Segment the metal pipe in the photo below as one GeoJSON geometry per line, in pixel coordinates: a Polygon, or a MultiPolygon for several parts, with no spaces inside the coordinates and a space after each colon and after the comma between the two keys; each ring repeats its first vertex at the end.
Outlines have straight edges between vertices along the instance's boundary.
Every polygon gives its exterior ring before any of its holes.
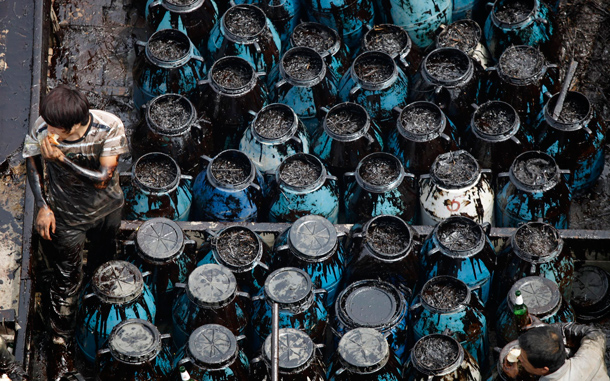
{"type": "Polygon", "coordinates": [[[272,367],[272,381],[279,381],[279,304],[273,302],[272,317],[272,343],[271,347],[272,367]]]}

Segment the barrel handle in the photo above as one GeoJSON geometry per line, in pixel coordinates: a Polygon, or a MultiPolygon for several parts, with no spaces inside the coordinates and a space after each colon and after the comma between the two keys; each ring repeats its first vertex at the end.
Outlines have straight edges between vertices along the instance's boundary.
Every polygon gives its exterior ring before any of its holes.
{"type": "Polygon", "coordinates": [[[252,299],[251,295],[245,292],[241,291],[236,291],[236,295],[242,298],[249,299],[247,300],[252,300],[252,299]]]}
{"type": "Polygon", "coordinates": [[[441,250],[436,246],[426,252],[427,256],[430,256],[435,254],[439,252],[441,250]]]}
{"type": "Polygon", "coordinates": [[[569,177],[571,173],[571,171],[566,169],[559,169],[559,173],[563,176],[566,182],[569,182],[570,178],[569,177]]]}
{"type": "Polygon", "coordinates": [[[400,115],[403,109],[398,106],[395,106],[392,110],[396,115],[400,115]]]}
{"type": "Polygon", "coordinates": [[[534,21],[537,22],[538,22],[545,25],[549,25],[549,24],[548,20],[547,20],[543,18],[535,18],[534,21]]]}
{"type": "Polygon", "coordinates": [[[349,95],[350,99],[354,99],[355,98],[357,93],[362,89],[361,85],[357,84],[356,83],[349,92],[349,95]]]}
{"type": "Polygon", "coordinates": [[[269,269],[269,267],[264,263],[259,261],[255,261],[255,266],[260,266],[264,269],[268,271],[269,269]]]}
{"type": "Polygon", "coordinates": [[[261,187],[257,184],[253,182],[248,186],[251,187],[258,191],[261,191],[261,187]]]}
{"type": "Polygon", "coordinates": [[[326,289],[320,288],[321,289],[317,289],[313,290],[314,295],[319,296],[317,295],[321,295],[322,299],[325,305],[326,304],[328,296],[328,292],[326,289]]]}
{"type": "Polygon", "coordinates": [[[202,155],[201,157],[200,155],[199,163],[202,168],[205,167],[213,161],[213,159],[206,155],[202,155]]]}
{"type": "Polygon", "coordinates": [[[184,241],[185,249],[186,247],[195,249],[197,245],[197,242],[194,240],[188,239],[184,241]]]}
{"type": "Polygon", "coordinates": [[[198,81],[197,80],[197,85],[200,86],[208,85],[210,83],[209,79],[202,79],[198,81]]]}
{"type": "Polygon", "coordinates": [[[533,263],[531,265],[530,271],[530,275],[532,275],[532,276],[536,274],[536,265],[537,264],[533,263]]]}
{"type": "Polygon", "coordinates": [[[94,296],[96,296],[96,294],[95,293],[91,293],[86,295],[83,297],[83,300],[85,300],[89,299],[94,296]]]}
{"type": "Polygon", "coordinates": [[[259,356],[255,358],[250,361],[251,364],[258,363],[262,361],[263,361],[262,356],[259,356]]]}
{"type": "Polygon", "coordinates": [[[288,84],[288,82],[284,79],[280,79],[280,80],[276,82],[275,87],[276,89],[280,89],[283,86],[288,84]]]}
{"type": "Polygon", "coordinates": [[[486,68],[485,71],[488,72],[493,71],[497,71],[497,67],[495,66],[490,66],[486,68]]]}
{"type": "Polygon", "coordinates": [[[161,336],[160,334],[160,339],[163,340],[171,339],[171,334],[162,334],[161,336]]]}
{"type": "Polygon", "coordinates": [[[185,290],[187,286],[187,284],[183,283],[179,283],[179,282],[174,284],[174,288],[181,289],[185,290]]]}
{"type": "Polygon", "coordinates": [[[514,142],[516,144],[520,146],[522,146],[522,144],[520,140],[514,135],[510,137],[510,140],[514,142]]]}
{"type": "Polygon", "coordinates": [[[475,111],[478,110],[479,107],[480,106],[475,103],[472,103],[471,106],[475,111]]]}
{"type": "Polygon", "coordinates": [[[447,134],[443,133],[442,132],[439,136],[447,143],[447,145],[451,143],[451,139],[447,134]]]}
{"type": "Polygon", "coordinates": [[[155,0],[149,4],[148,8],[151,9],[151,8],[160,6],[162,4],[163,0],[155,0]]]}
{"type": "Polygon", "coordinates": [[[236,341],[239,341],[237,342],[245,340],[247,338],[246,335],[240,335],[236,337],[236,341]]]}
{"type": "Polygon", "coordinates": [[[337,338],[341,338],[343,335],[333,327],[331,325],[330,329],[334,336],[335,335],[337,338]]]}
{"type": "Polygon", "coordinates": [[[229,3],[231,7],[235,6],[236,4],[234,0],[229,0],[229,3]]]}
{"type": "Polygon", "coordinates": [[[314,344],[315,349],[317,349],[321,350],[327,347],[326,346],[325,344],[314,344]]]}
{"type": "Polygon", "coordinates": [[[545,91],[543,94],[544,96],[547,100],[547,101],[551,99],[553,97],[553,93],[552,95],[549,91],[545,91]]]}
{"type": "Polygon", "coordinates": [[[142,278],[145,278],[151,275],[153,273],[149,271],[146,271],[141,273],[142,278]]]}
{"type": "Polygon", "coordinates": [[[343,174],[343,180],[345,183],[353,181],[355,181],[355,172],[347,172],[343,174]]]}
{"type": "Polygon", "coordinates": [[[486,3],[486,6],[488,10],[491,10],[493,8],[494,4],[493,2],[490,2],[486,3]]]}
{"type": "Polygon", "coordinates": [[[367,31],[369,31],[373,29],[373,27],[371,25],[367,24],[365,24],[364,27],[367,31]]]}
{"type": "Polygon", "coordinates": [[[257,53],[258,54],[260,55],[262,52],[262,50],[260,44],[256,41],[253,42],[253,46],[254,46],[257,53]]]}
{"type": "Polygon", "coordinates": [[[335,373],[335,375],[339,375],[345,372],[346,369],[342,367],[343,368],[338,369],[335,373]]]}
{"type": "Polygon", "coordinates": [[[188,356],[182,359],[178,362],[178,366],[182,366],[183,365],[191,362],[190,356],[189,358],[188,356]]]}
{"type": "Polygon", "coordinates": [[[251,299],[252,302],[255,302],[264,300],[264,296],[263,296],[257,295],[259,296],[252,296],[251,299]]]}
{"type": "Polygon", "coordinates": [[[489,236],[491,229],[491,224],[489,222],[485,222],[481,224],[481,225],[486,235],[489,236]]]}
{"type": "Polygon", "coordinates": [[[481,169],[480,171],[481,175],[487,179],[487,180],[491,182],[492,178],[492,170],[490,169],[481,169]]]}
{"type": "Polygon", "coordinates": [[[417,176],[413,174],[408,172],[404,172],[404,179],[410,182],[411,189],[412,187],[415,191],[416,190],[418,189],[418,185],[417,176]]]}
{"type": "Polygon", "coordinates": [[[187,175],[181,174],[180,179],[181,181],[185,181],[189,186],[191,184],[193,180],[193,176],[189,175],[187,175]]]}
{"type": "Polygon", "coordinates": [[[197,61],[201,62],[205,64],[205,59],[202,57],[197,55],[193,55],[192,58],[197,61]]]}
{"type": "Polygon", "coordinates": [[[589,136],[592,136],[593,134],[592,130],[591,129],[590,130],[588,126],[584,126],[583,129],[589,136]]]}
{"type": "Polygon", "coordinates": [[[319,110],[320,110],[325,114],[329,114],[327,113],[331,110],[328,107],[324,106],[320,107],[319,110]]]}
{"type": "Polygon", "coordinates": [[[127,240],[122,242],[122,251],[124,256],[126,256],[128,255],[127,250],[134,250],[136,246],[135,241],[133,240],[127,240]]]}
{"type": "Polygon", "coordinates": [[[326,175],[326,180],[338,181],[338,178],[335,176],[327,172],[326,175]]]}
{"type": "Polygon", "coordinates": [[[407,52],[405,53],[404,53],[399,56],[399,60],[405,68],[409,68],[411,64],[406,59],[407,54],[408,56],[408,52],[407,52]]]}
{"type": "Polygon", "coordinates": [[[549,69],[555,69],[555,70],[559,69],[559,66],[556,64],[548,64],[543,67],[543,72],[542,70],[543,76],[548,70],[549,69]]]}
{"type": "Polygon", "coordinates": [[[373,137],[371,133],[367,133],[365,136],[367,139],[369,148],[373,143],[375,143],[375,139],[373,137]]]}
{"type": "Polygon", "coordinates": [[[256,73],[255,71],[255,76],[258,78],[262,77],[267,76],[267,73],[264,71],[257,71],[256,73]]]}
{"type": "Polygon", "coordinates": [[[142,54],[144,51],[147,45],[147,42],[146,42],[138,40],[135,43],[134,47],[136,51],[136,55],[138,56],[142,54]]]}
{"type": "Polygon", "coordinates": [[[281,245],[276,248],[276,251],[288,251],[289,249],[289,245],[287,244],[283,244],[285,245],[281,245]]]}
{"type": "Polygon", "coordinates": [[[291,140],[295,142],[296,144],[300,146],[300,152],[303,152],[304,150],[304,145],[302,139],[296,136],[292,136],[289,140],[291,140]]]}

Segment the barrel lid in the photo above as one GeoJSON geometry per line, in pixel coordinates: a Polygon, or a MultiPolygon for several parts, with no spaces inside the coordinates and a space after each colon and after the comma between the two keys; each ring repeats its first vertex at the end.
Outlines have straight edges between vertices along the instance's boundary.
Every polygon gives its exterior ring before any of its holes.
{"type": "Polygon", "coordinates": [[[337,316],[342,323],[350,329],[359,327],[380,328],[390,328],[397,324],[404,316],[406,309],[406,302],[403,295],[391,284],[383,281],[369,279],[353,283],[341,292],[335,303],[335,308],[337,316]]]}
{"type": "Polygon", "coordinates": [[[188,353],[199,366],[216,368],[225,366],[232,362],[236,355],[238,349],[236,337],[229,329],[221,325],[215,324],[206,324],[196,329],[190,336],[188,342],[188,353]]]}
{"type": "Polygon", "coordinates": [[[443,375],[452,372],[462,363],[464,356],[464,350],[457,340],[452,337],[441,334],[433,334],[424,337],[417,341],[412,350],[411,356],[411,360],[415,368],[426,375],[432,376],[443,375]]]}
{"type": "Polygon", "coordinates": [[[310,276],[303,270],[291,267],[286,267],[277,270],[270,274],[265,281],[264,289],[267,296],[272,301],[280,304],[280,307],[289,308],[293,305],[304,301],[312,294],[312,282],[310,276]]]}
{"type": "Polygon", "coordinates": [[[310,215],[299,218],[291,227],[288,236],[288,242],[291,249],[300,257],[309,261],[317,261],[332,253],[337,244],[337,233],[335,228],[332,223],[325,218],[317,215],[310,215]]]}
{"type": "Polygon", "coordinates": [[[452,257],[469,257],[481,251],[485,245],[486,241],[486,237],[482,227],[470,218],[459,216],[452,216],[438,223],[433,232],[434,239],[439,243],[440,250],[443,254],[452,257]]]}
{"type": "Polygon", "coordinates": [[[251,270],[261,258],[263,254],[263,243],[255,232],[246,227],[238,226],[231,226],[220,231],[213,241],[214,247],[213,252],[215,257],[219,263],[233,271],[238,272],[243,272],[251,270]]]}
{"type": "Polygon", "coordinates": [[[561,302],[561,295],[557,284],[552,280],[539,276],[530,276],[518,280],[511,288],[509,292],[509,308],[512,310],[516,302],[515,291],[520,290],[525,304],[528,308],[528,312],[537,316],[543,316],[554,310],[561,302]]]}
{"type": "Polygon", "coordinates": [[[371,328],[356,328],[344,334],[339,343],[338,348],[338,352],[343,363],[346,368],[355,373],[371,373],[376,371],[385,366],[390,355],[388,343],[381,333],[371,328]]]}
{"type": "Polygon", "coordinates": [[[586,265],[575,271],[572,292],[572,297],[571,302],[576,312],[579,321],[590,321],[601,318],[610,311],[610,298],[608,295],[608,280],[609,276],[606,271],[596,266],[586,265]]]}
{"type": "Polygon", "coordinates": [[[509,176],[512,183],[517,187],[522,190],[530,192],[542,192],[550,190],[558,184],[560,180],[560,171],[554,159],[546,153],[539,151],[527,151],[516,157],[510,168],[509,176]]]}
{"type": "Polygon", "coordinates": [[[127,303],[134,300],[142,294],[144,285],[142,275],[138,268],[129,262],[117,260],[113,260],[105,263],[98,267],[95,271],[92,278],[92,284],[95,294],[103,301],[107,303],[120,304],[127,303]]]}
{"type": "Polygon", "coordinates": [[[237,283],[234,274],[226,267],[215,264],[206,264],[196,268],[188,277],[187,288],[187,294],[191,300],[202,307],[213,308],[221,307],[227,305],[235,296],[237,289],[237,283]]]}
{"type": "MultiPolygon", "coordinates": [[[[305,332],[291,328],[283,328],[279,330],[279,368],[285,370],[294,370],[306,366],[314,354],[314,344],[311,338],[305,332]]],[[[266,338],[264,345],[264,352],[265,360],[271,363],[272,355],[271,349],[272,339],[272,334],[266,338]]]]}
{"type": "Polygon", "coordinates": [[[427,281],[424,285],[421,292],[421,298],[424,305],[436,311],[446,312],[455,311],[461,308],[470,302],[471,293],[467,285],[462,281],[457,278],[450,276],[436,276],[427,281]]]}
{"type": "Polygon", "coordinates": [[[129,319],[123,321],[113,328],[109,338],[108,345],[112,356],[116,359],[126,363],[137,364],[152,360],[160,351],[162,347],[161,340],[161,336],[158,330],[153,324],[148,321],[139,319],[129,319]]]}
{"type": "Polygon", "coordinates": [[[464,150],[453,151],[438,155],[430,169],[430,175],[434,182],[441,187],[448,189],[457,189],[473,185],[477,182],[480,176],[480,167],[477,161],[471,154],[464,150]]]}
{"type": "Polygon", "coordinates": [[[380,215],[369,220],[364,227],[364,235],[366,244],[373,254],[387,260],[394,260],[402,258],[408,252],[412,246],[413,235],[408,225],[404,220],[397,216],[387,215],[380,215]]]}
{"type": "Polygon", "coordinates": [[[559,235],[558,230],[553,226],[547,223],[541,222],[529,222],[519,227],[515,232],[511,238],[511,245],[516,255],[524,260],[535,264],[548,262],[556,258],[561,252],[563,248],[563,241],[559,235]]]}
{"type": "Polygon", "coordinates": [[[136,241],[141,255],[146,259],[152,262],[159,263],[164,263],[182,252],[184,241],[184,235],[180,227],[172,220],[165,218],[154,218],[144,222],[138,229],[136,235],[136,241]]]}

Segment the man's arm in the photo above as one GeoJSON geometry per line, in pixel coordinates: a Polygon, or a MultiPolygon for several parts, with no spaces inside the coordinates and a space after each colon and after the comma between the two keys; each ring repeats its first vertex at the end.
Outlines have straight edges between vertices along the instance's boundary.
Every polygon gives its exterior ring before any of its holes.
{"type": "Polygon", "coordinates": [[[95,187],[99,189],[103,189],[107,187],[111,180],[118,165],[118,155],[114,156],[102,156],[100,159],[100,167],[99,171],[84,168],[76,164],[65,156],[63,152],[49,142],[48,137],[42,140],[41,148],[42,156],[47,160],[54,161],[62,163],[73,170],[79,175],[88,179],[95,183],[95,187]]]}
{"type": "Polygon", "coordinates": [[[38,213],[36,218],[35,227],[37,231],[44,240],[51,240],[51,233],[55,233],[56,222],[54,214],[50,207],[47,204],[43,195],[42,186],[43,182],[42,173],[42,163],[40,155],[26,158],[26,168],[28,180],[35,199],[36,205],[38,209],[38,213]]]}

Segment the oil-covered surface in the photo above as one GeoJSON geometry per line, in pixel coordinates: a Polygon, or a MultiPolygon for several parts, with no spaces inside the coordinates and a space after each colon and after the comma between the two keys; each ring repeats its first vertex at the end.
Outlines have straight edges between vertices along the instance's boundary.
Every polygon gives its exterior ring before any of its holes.
{"type": "Polygon", "coordinates": [[[396,55],[403,51],[409,42],[407,34],[402,30],[398,28],[393,29],[380,27],[376,27],[365,35],[365,42],[368,50],[382,51],[392,56],[396,55]]]}
{"type": "Polygon", "coordinates": [[[525,225],[517,230],[515,237],[515,242],[520,250],[534,256],[542,257],[550,255],[558,246],[558,240],[554,229],[547,225],[525,225]]]}
{"type": "Polygon", "coordinates": [[[227,184],[240,184],[247,180],[251,170],[251,166],[247,161],[237,157],[230,157],[226,158],[220,157],[213,161],[211,169],[212,174],[220,183],[227,184]]]}
{"type": "Polygon", "coordinates": [[[212,78],[216,83],[223,87],[230,89],[238,89],[242,88],[248,84],[252,77],[252,68],[245,64],[241,65],[237,64],[229,66],[230,65],[215,66],[211,72],[212,78]]]}
{"type": "Polygon", "coordinates": [[[323,169],[320,164],[312,160],[309,160],[305,157],[297,157],[287,160],[280,168],[280,180],[291,186],[300,187],[306,187],[315,183],[320,177],[323,169]]]}
{"type": "Polygon", "coordinates": [[[503,74],[509,77],[524,80],[537,76],[541,72],[544,62],[544,55],[538,50],[534,48],[520,46],[518,47],[511,47],[505,50],[499,61],[499,67],[503,74]]]}
{"type": "Polygon", "coordinates": [[[387,356],[389,350],[387,342],[380,332],[367,328],[357,328],[345,334],[339,342],[338,352],[342,359],[348,364],[357,368],[363,368],[374,367],[379,365],[383,365],[383,361],[387,356]]]}
{"type": "Polygon", "coordinates": [[[367,230],[367,234],[366,239],[368,244],[376,251],[387,254],[401,253],[407,248],[410,242],[410,234],[405,226],[393,220],[383,220],[372,224],[371,224],[367,230]]]}
{"type": "Polygon", "coordinates": [[[481,33],[479,29],[478,31],[475,26],[467,22],[455,22],[450,25],[443,31],[439,35],[437,45],[439,47],[451,47],[456,48],[465,52],[469,52],[475,48],[481,33]]]}
{"type": "Polygon", "coordinates": [[[354,67],[355,73],[360,80],[372,83],[380,83],[389,79],[392,75],[394,71],[394,66],[386,60],[382,58],[371,55],[363,56],[355,62],[354,67]]]}
{"type": "Polygon", "coordinates": [[[400,169],[396,160],[393,160],[389,158],[378,157],[374,157],[363,161],[360,166],[359,173],[361,177],[364,181],[374,185],[388,185],[395,181],[400,176],[400,169]]]}
{"type": "Polygon", "coordinates": [[[468,290],[465,285],[458,282],[445,281],[445,282],[438,281],[438,282],[429,282],[422,292],[422,299],[430,306],[442,310],[451,310],[461,305],[465,300],[468,294],[468,290]]]}
{"type": "Polygon", "coordinates": [[[291,38],[295,46],[302,46],[311,48],[322,54],[327,52],[335,43],[335,38],[330,31],[326,29],[326,27],[316,24],[303,24],[296,27],[291,38]]]}
{"type": "Polygon", "coordinates": [[[179,59],[185,56],[188,52],[189,46],[184,43],[185,41],[168,38],[166,39],[151,39],[148,44],[148,49],[152,56],[160,60],[165,61],[174,61],[179,59]]]}
{"type": "Polygon", "coordinates": [[[556,164],[549,158],[545,157],[533,157],[515,161],[511,171],[518,180],[527,185],[537,187],[546,185],[557,178],[558,173],[556,164]]]}
{"type": "Polygon", "coordinates": [[[438,229],[438,236],[439,242],[450,250],[455,251],[469,250],[477,246],[481,239],[481,230],[478,225],[456,220],[442,224],[438,229]]]}
{"type": "Polygon", "coordinates": [[[513,128],[517,115],[511,108],[502,104],[490,104],[490,106],[485,108],[476,114],[474,121],[477,128],[482,132],[489,135],[498,135],[506,133],[513,128]]]}
{"type": "Polygon", "coordinates": [[[156,157],[149,157],[148,160],[140,160],[136,166],[135,175],[140,182],[147,186],[155,188],[163,188],[167,187],[175,181],[177,174],[177,168],[175,164],[169,160],[154,156],[156,157]]]}
{"type": "Polygon", "coordinates": [[[265,292],[274,301],[282,303],[294,303],[303,300],[311,291],[311,283],[306,274],[295,269],[287,269],[285,270],[277,271],[269,276],[265,283],[265,292]]]}
{"type": "Polygon", "coordinates": [[[359,131],[366,125],[366,114],[359,108],[355,107],[337,109],[336,111],[328,114],[325,120],[328,127],[334,133],[341,135],[348,135],[359,131]]]}
{"type": "Polygon", "coordinates": [[[438,51],[428,56],[425,61],[425,67],[430,76],[438,80],[445,81],[449,81],[458,79],[464,76],[468,70],[469,60],[462,56],[457,56],[450,51],[438,51]]]}
{"type": "Polygon", "coordinates": [[[293,115],[288,108],[282,107],[277,107],[275,108],[265,108],[258,113],[254,128],[259,135],[268,139],[276,139],[286,135],[292,126],[295,120],[293,115]]]}
{"type": "Polygon", "coordinates": [[[212,264],[206,264],[195,269],[188,278],[188,290],[195,300],[203,305],[210,304],[223,303],[229,299],[235,294],[237,287],[237,283],[235,277],[227,268],[212,264]]]}
{"type": "Polygon", "coordinates": [[[407,108],[404,112],[401,113],[401,120],[402,125],[406,130],[416,134],[426,134],[437,130],[442,122],[442,114],[436,109],[425,106],[418,107],[417,106],[407,108]]]}
{"type": "Polygon", "coordinates": [[[265,22],[264,15],[262,18],[260,13],[249,7],[239,7],[233,9],[225,15],[224,19],[227,27],[231,32],[239,36],[246,37],[256,35],[264,26],[265,22]]]}
{"type": "Polygon", "coordinates": [[[150,107],[150,116],[152,121],[163,129],[170,130],[181,127],[189,121],[191,117],[191,109],[186,107],[185,103],[179,98],[174,98],[168,97],[153,103],[150,107]]]}
{"type": "Polygon", "coordinates": [[[448,184],[463,185],[464,183],[473,182],[478,174],[478,166],[475,159],[464,151],[459,151],[457,152],[451,152],[447,154],[439,155],[435,161],[431,170],[435,177],[440,180],[443,184],[448,184]]]}
{"type": "Polygon", "coordinates": [[[290,54],[286,54],[283,59],[282,62],[283,67],[287,75],[292,78],[299,80],[309,80],[314,78],[319,75],[323,67],[323,62],[320,57],[313,54],[307,54],[307,52],[293,52],[290,54]]]}
{"type": "Polygon", "coordinates": [[[422,339],[416,344],[412,352],[413,360],[421,367],[428,370],[441,370],[454,364],[459,359],[459,344],[454,340],[448,337],[444,337],[439,335],[429,336],[422,339]]]}
{"type": "Polygon", "coordinates": [[[212,366],[224,363],[232,357],[238,349],[236,339],[232,332],[224,326],[215,324],[208,324],[196,329],[189,338],[188,345],[188,349],[190,353],[196,360],[204,365],[208,365],[212,366]]]}
{"type": "Polygon", "coordinates": [[[136,362],[139,356],[145,356],[154,351],[159,338],[153,327],[139,321],[134,321],[120,326],[115,329],[114,333],[109,340],[109,346],[111,350],[136,362]]]}
{"type": "Polygon", "coordinates": [[[517,1],[505,2],[499,7],[495,11],[496,17],[501,21],[505,23],[518,23],[524,21],[529,15],[532,12],[533,8],[534,1],[519,0],[521,1],[517,1]]]}

